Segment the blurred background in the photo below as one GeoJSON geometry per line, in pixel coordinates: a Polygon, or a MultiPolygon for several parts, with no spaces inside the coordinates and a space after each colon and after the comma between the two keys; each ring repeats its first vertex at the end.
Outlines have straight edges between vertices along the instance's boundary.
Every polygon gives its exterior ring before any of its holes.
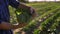
{"type": "MultiPolygon", "coordinates": [[[[39,16],[37,17],[35,18],[37,19],[32,20],[28,25],[28,26],[23,27],[25,28],[19,28],[13,31],[14,33],[15,34],[60,34],[60,0],[19,0],[17,1],[22,2],[26,4],[27,6],[31,6],[31,7],[35,8],[35,9],[39,16]]],[[[10,6],[9,5],[10,14],[11,16],[9,17],[11,17],[10,20],[11,23],[16,25],[17,24],[17,20],[15,12],[16,9],[10,6]]]]}

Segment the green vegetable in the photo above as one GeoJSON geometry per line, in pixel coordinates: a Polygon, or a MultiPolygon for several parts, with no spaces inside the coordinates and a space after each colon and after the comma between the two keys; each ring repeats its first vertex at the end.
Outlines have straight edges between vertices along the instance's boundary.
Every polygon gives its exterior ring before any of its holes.
{"type": "Polygon", "coordinates": [[[31,21],[32,17],[32,15],[31,15],[29,10],[27,9],[20,9],[22,8],[18,9],[15,11],[17,19],[18,22],[21,23],[27,23],[31,21]]]}

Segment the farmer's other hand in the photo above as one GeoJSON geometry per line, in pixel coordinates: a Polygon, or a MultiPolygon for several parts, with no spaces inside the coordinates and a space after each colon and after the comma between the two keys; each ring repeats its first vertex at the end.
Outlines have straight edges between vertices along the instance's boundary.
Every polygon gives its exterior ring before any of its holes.
{"type": "Polygon", "coordinates": [[[26,9],[26,8],[31,12],[29,13],[33,16],[31,17],[36,17],[37,15],[37,14],[34,8],[31,7],[24,4],[25,3],[19,3],[21,4],[17,7],[19,8],[26,9]]]}
{"type": "Polygon", "coordinates": [[[34,8],[30,7],[29,10],[30,10],[30,14],[31,14],[33,18],[37,16],[37,14],[34,8]]]}

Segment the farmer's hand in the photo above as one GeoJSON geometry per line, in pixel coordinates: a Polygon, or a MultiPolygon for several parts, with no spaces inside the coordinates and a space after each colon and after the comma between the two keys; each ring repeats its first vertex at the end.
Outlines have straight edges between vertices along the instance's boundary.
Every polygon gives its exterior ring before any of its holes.
{"type": "Polygon", "coordinates": [[[27,23],[19,23],[18,27],[19,25],[19,28],[21,28],[27,25],[27,23]]]}
{"type": "Polygon", "coordinates": [[[26,9],[26,8],[31,12],[29,13],[33,16],[31,17],[36,17],[37,15],[37,14],[34,8],[31,7],[26,5],[25,3],[19,3],[21,4],[17,7],[19,8],[26,9]]]}
{"type": "Polygon", "coordinates": [[[30,7],[29,10],[30,10],[30,14],[31,14],[33,18],[37,16],[37,14],[34,8],[30,7]]]}

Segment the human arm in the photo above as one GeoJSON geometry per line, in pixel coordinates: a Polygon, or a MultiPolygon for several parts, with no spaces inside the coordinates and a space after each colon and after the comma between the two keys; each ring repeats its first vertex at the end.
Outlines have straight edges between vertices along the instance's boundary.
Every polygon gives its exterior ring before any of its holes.
{"type": "Polygon", "coordinates": [[[11,6],[17,9],[18,8],[26,9],[27,8],[31,13],[32,14],[36,16],[36,12],[35,9],[29,6],[28,6],[24,3],[14,0],[10,0],[9,3],[11,6]]]}
{"type": "Polygon", "coordinates": [[[0,25],[0,31],[1,29],[4,30],[15,29],[20,28],[25,26],[27,24],[22,23],[24,24],[20,23],[19,25],[13,25],[9,23],[5,22],[1,22],[0,25]]]}

